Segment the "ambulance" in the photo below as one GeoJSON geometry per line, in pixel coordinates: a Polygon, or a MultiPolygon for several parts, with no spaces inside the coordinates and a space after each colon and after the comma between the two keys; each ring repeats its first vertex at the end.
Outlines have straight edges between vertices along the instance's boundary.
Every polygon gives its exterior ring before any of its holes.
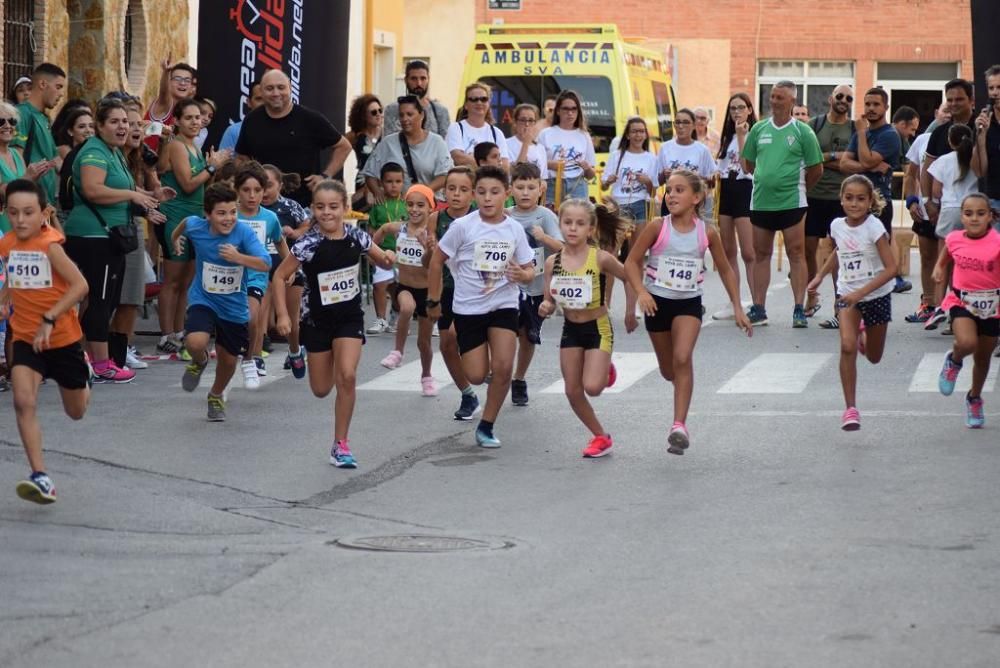
{"type": "MultiPolygon", "coordinates": [[[[494,118],[507,136],[514,135],[513,110],[519,103],[530,103],[542,108],[545,99],[567,88],[576,91],[581,99],[589,129],[595,144],[599,171],[605,164],[614,139],[620,136],[629,117],[638,116],[645,120],[651,135],[651,149],[655,154],[659,143],[670,139],[676,104],[665,54],[646,48],[620,34],[616,25],[608,24],[506,24],[478,26],[475,40],[466,59],[464,73],[458,99],[460,108],[466,84],[479,81],[492,87],[492,110],[494,118]]],[[[596,185],[590,193],[596,195],[596,185]]]]}

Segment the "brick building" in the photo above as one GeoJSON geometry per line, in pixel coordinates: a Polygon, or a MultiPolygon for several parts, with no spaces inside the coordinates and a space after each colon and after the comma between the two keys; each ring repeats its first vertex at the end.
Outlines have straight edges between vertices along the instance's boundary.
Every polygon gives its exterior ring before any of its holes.
{"type": "Polygon", "coordinates": [[[519,9],[490,9],[501,4],[492,0],[476,0],[476,23],[551,23],[568,21],[616,23],[624,35],[645,38],[647,46],[667,51],[673,63],[678,103],[685,106],[705,104],[718,116],[732,91],[744,91],[765,104],[770,85],[787,77],[805,87],[801,96],[814,114],[825,109],[827,96],[834,85],[846,82],[861,91],[879,84],[889,91],[893,110],[904,103],[917,108],[926,123],[942,98],[942,83],[955,76],[972,77],[971,15],[969,0],[841,0],[837,2],[818,2],[814,0],[718,0],[679,7],[645,0],[574,0],[571,13],[564,4],[547,0],[521,0],[519,9]]]}

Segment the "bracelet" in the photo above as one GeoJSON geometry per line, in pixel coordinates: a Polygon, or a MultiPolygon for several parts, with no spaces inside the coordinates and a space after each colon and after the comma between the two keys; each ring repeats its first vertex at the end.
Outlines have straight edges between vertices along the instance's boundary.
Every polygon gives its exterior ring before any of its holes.
{"type": "Polygon", "coordinates": [[[440,305],[440,300],[428,298],[424,300],[426,308],[434,308],[440,305]]]}
{"type": "Polygon", "coordinates": [[[42,319],[43,323],[53,326],[56,324],[56,320],[47,316],[43,314],[42,319]]]}
{"type": "Polygon", "coordinates": [[[905,198],[905,206],[908,210],[913,204],[919,204],[920,199],[917,195],[912,195],[905,198]]]}

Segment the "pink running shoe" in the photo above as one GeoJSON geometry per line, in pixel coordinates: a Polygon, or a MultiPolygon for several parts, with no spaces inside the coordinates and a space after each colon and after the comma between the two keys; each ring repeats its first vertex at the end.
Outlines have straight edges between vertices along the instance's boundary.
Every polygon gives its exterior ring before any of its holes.
{"type": "Polygon", "coordinates": [[[403,358],[403,354],[397,350],[392,350],[386,357],[381,360],[380,364],[387,369],[395,369],[399,367],[403,358]]]}
{"type": "Polygon", "coordinates": [[[617,379],[617,371],[615,366],[613,362],[609,366],[609,372],[607,388],[613,387],[617,379]]]}
{"type": "Polygon", "coordinates": [[[685,450],[689,447],[690,443],[689,435],[683,422],[675,422],[670,431],[668,437],[668,453],[678,455],[683,455],[685,450]]]}
{"type": "Polygon", "coordinates": [[[422,396],[429,397],[434,397],[438,395],[438,388],[435,379],[431,376],[425,376],[421,378],[422,396]]]}
{"type": "Polygon", "coordinates": [[[842,417],[842,430],[847,431],[856,431],[861,429],[859,411],[854,407],[848,407],[845,411],[842,417]]]}
{"type": "Polygon", "coordinates": [[[584,458],[598,458],[610,454],[613,444],[610,435],[599,435],[592,438],[587,447],[583,450],[582,454],[584,458]]]}
{"type": "Polygon", "coordinates": [[[94,383],[105,384],[107,383],[120,384],[128,383],[135,379],[135,373],[127,368],[120,368],[110,359],[100,363],[93,364],[94,379],[94,383]]]}

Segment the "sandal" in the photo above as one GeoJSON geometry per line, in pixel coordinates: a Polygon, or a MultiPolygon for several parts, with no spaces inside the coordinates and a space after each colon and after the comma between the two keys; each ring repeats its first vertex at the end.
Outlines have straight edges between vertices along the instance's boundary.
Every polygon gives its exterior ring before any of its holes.
{"type": "Polygon", "coordinates": [[[825,329],[830,330],[839,329],[839,322],[838,317],[834,316],[819,324],[819,327],[825,329]]]}
{"type": "Polygon", "coordinates": [[[804,313],[807,318],[814,317],[817,312],[821,309],[821,305],[818,301],[812,306],[804,309],[804,313]]]}

